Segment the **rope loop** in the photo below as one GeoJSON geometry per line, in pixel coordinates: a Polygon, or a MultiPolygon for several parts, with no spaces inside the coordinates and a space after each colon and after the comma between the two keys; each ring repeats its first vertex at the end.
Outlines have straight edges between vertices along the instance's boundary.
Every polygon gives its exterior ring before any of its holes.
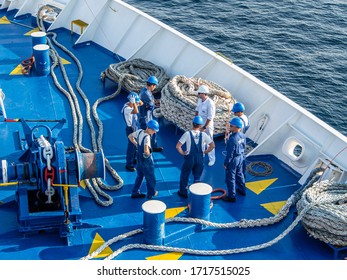
{"type": "Polygon", "coordinates": [[[254,176],[261,176],[263,177],[268,176],[273,173],[273,169],[271,165],[265,162],[256,161],[250,163],[246,166],[247,172],[254,176]],[[259,169],[263,169],[265,171],[258,171],[259,169]]]}

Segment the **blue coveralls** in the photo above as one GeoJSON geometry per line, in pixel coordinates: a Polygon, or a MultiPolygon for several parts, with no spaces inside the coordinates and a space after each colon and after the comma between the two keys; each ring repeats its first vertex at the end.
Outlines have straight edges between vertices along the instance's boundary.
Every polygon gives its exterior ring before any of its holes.
{"type": "Polygon", "coordinates": [[[142,185],[144,178],[146,179],[147,191],[147,198],[152,198],[155,193],[156,180],[154,172],[154,164],[153,159],[151,154],[148,158],[143,157],[144,149],[144,141],[146,137],[150,137],[149,135],[145,135],[142,140],[139,144],[140,134],[145,133],[143,129],[139,134],[137,140],[138,145],[137,160],[137,175],[134,186],[132,190],[132,195],[136,195],[140,194],[141,185],[142,185]]]}
{"type": "Polygon", "coordinates": [[[187,195],[187,190],[190,173],[192,172],[194,179],[194,183],[199,182],[203,171],[203,162],[202,139],[202,134],[201,132],[199,136],[199,140],[198,144],[195,143],[194,138],[191,131],[190,130],[191,146],[189,154],[184,156],[185,161],[184,162],[181,170],[180,181],[180,193],[186,195],[187,195]]]}
{"type": "Polygon", "coordinates": [[[225,181],[227,185],[228,192],[227,197],[231,198],[235,198],[236,194],[236,184],[238,189],[242,192],[246,191],[244,174],[243,173],[244,150],[245,148],[246,138],[244,134],[240,132],[232,133],[229,138],[227,142],[226,150],[227,154],[224,162],[224,166],[226,166],[226,177],[225,181]]]}
{"type": "MultiPolygon", "coordinates": [[[[154,99],[152,92],[148,90],[148,89],[144,87],[140,92],[139,96],[141,100],[143,103],[143,105],[139,107],[139,118],[140,128],[144,130],[146,129],[148,121],[152,119],[154,119],[152,113],[155,108],[154,99]]],[[[151,135],[151,147],[153,148],[157,148],[158,146],[156,138],[156,134],[151,135]]]]}
{"type": "Polygon", "coordinates": [[[137,149],[135,145],[129,140],[128,136],[132,133],[137,130],[139,125],[138,118],[137,114],[132,114],[132,124],[131,126],[127,126],[127,124],[125,120],[124,112],[124,108],[129,105],[125,105],[122,110],[123,118],[125,122],[126,126],[126,135],[128,139],[127,149],[126,154],[126,166],[131,167],[135,167],[136,163],[136,153],[137,149]]]}

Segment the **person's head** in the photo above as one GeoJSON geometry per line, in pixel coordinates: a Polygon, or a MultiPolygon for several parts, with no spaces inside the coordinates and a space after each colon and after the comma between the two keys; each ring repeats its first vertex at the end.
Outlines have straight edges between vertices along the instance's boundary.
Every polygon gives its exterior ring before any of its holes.
{"type": "Polygon", "coordinates": [[[133,99],[136,103],[140,103],[140,101],[141,101],[138,94],[134,92],[130,92],[127,97],[127,100],[128,98],[130,104],[134,104],[132,103],[133,99]]]}
{"type": "Polygon", "coordinates": [[[243,115],[243,114],[245,110],[245,105],[244,107],[243,103],[239,102],[236,102],[233,107],[232,109],[232,113],[233,112],[235,116],[239,116],[243,115]]]}
{"type": "Polygon", "coordinates": [[[237,132],[241,131],[241,130],[243,126],[242,120],[238,117],[235,117],[231,119],[229,123],[230,125],[230,131],[234,133],[237,132]]]}
{"type": "Polygon", "coordinates": [[[203,120],[201,116],[195,116],[193,119],[192,124],[193,122],[193,127],[198,129],[202,126],[203,122],[203,120]]]}
{"type": "Polygon", "coordinates": [[[148,134],[150,134],[151,135],[156,133],[159,132],[159,123],[155,120],[150,120],[147,124],[147,130],[148,134]]]}
{"type": "Polygon", "coordinates": [[[154,76],[150,76],[147,80],[147,88],[152,91],[154,91],[154,90],[158,85],[158,79],[154,76]]]}
{"type": "Polygon", "coordinates": [[[198,98],[201,98],[203,101],[207,99],[208,98],[209,90],[208,86],[204,85],[200,85],[202,86],[199,86],[198,91],[197,89],[198,98]]]}

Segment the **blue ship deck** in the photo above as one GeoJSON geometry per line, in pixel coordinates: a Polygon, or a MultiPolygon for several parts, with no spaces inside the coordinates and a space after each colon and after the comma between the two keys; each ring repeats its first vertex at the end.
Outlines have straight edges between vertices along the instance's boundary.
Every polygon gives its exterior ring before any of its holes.
{"type": "MultiPolygon", "coordinates": [[[[82,228],[76,229],[72,244],[68,246],[64,238],[60,238],[57,232],[42,232],[24,235],[18,232],[17,219],[17,208],[14,195],[14,187],[0,187],[0,215],[2,223],[0,230],[0,260],[64,260],[79,259],[87,255],[108,240],[119,235],[142,227],[143,214],[141,206],[145,200],[129,198],[136,174],[125,170],[126,139],[123,119],[120,112],[123,105],[126,101],[126,94],[122,94],[110,101],[102,103],[97,109],[104,126],[103,148],[105,156],[124,181],[124,186],[120,190],[106,192],[113,197],[113,205],[105,207],[98,205],[86,188],[79,188],[80,203],[83,223],[82,228]]],[[[31,38],[28,32],[32,31],[32,18],[27,16],[13,21],[13,14],[0,9],[0,22],[6,17],[13,22],[0,25],[0,85],[6,95],[5,102],[7,118],[12,119],[22,118],[30,120],[56,120],[65,118],[67,121],[60,135],[66,147],[72,145],[72,123],[71,110],[67,100],[55,86],[51,78],[23,74],[16,70],[20,63],[31,56],[31,38]]],[[[237,203],[227,203],[221,200],[214,200],[209,221],[220,223],[238,221],[242,219],[259,219],[275,215],[291,195],[300,187],[298,183],[299,175],[272,155],[248,157],[247,161],[265,161],[273,167],[273,173],[265,177],[256,177],[247,173],[247,197],[237,196],[237,203]]],[[[293,221],[295,209],[292,208],[286,218],[280,222],[271,226],[242,229],[228,229],[200,228],[195,224],[172,223],[166,225],[165,246],[202,250],[218,250],[240,248],[261,244],[270,241],[282,233],[293,221]]],[[[333,250],[326,244],[310,237],[300,223],[290,233],[277,243],[265,249],[244,253],[216,256],[205,256],[145,250],[128,250],[115,258],[125,260],[166,259],[195,260],[223,259],[244,260],[329,260],[334,258],[333,250]]],[[[174,147],[182,133],[171,124],[161,119],[158,140],[164,147],[164,152],[154,154],[158,194],[157,199],[167,204],[166,216],[188,216],[187,201],[177,195],[182,159],[174,147]]],[[[81,62],[84,72],[82,87],[89,99],[91,105],[99,98],[113,93],[118,87],[115,83],[107,80],[103,83],[100,79],[100,73],[110,65],[122,59],[91,42],[73,47],[78,35],[67,30],[53,30],[57,35],[57,40],[75,54],[81,62]]],[[[3,147],[0,151],[0,158],[14,161],[22,151],[22,139],[24,138],[21,123],[0,121],[0,140],[3,147]]],[[[223,138],[215,138],[217,161],[213,167],[206,166],[201,180],[215,188],[227,188],[224,182],[223,153],[225,147],[223,138]]],[[[97,258],[103,258],[125,244],[142,243],[142,234],[128,238],[107,248],[97,258]]],[[[68,62],[65,66],[72,85],[77,80],[77,67],[65,53],[60,54],[68,62]]],[[[91,147],[89,130],[85,127],[83,143],[85,147],[91,147]]],[[[340,252],[339,258],[345,257],[344,252],[340,252]]],[[[57,75],[60,80],[62,76],[57,70],[57,75]]],[[[111,185],[113,178],[107,178],[111,185]]],[[[86,109],[81,104],[81,110],[86,109]]]]}

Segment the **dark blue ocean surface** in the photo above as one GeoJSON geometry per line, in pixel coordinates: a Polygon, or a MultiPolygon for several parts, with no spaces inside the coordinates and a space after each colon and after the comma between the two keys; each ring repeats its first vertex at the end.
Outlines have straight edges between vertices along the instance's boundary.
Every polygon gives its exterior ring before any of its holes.
{"type": "Polygon", "coordinates": [[[346,111],[347,95],[347,0],[341,0],[228,0],[176,0],[172,1],[152,0],[124,0],[128,3],[151,15],[216,52],[220,52],[231,59],[234,63],[274,88],[320,118],[343,134],[347,136],[347,115],[346,111]]]}

